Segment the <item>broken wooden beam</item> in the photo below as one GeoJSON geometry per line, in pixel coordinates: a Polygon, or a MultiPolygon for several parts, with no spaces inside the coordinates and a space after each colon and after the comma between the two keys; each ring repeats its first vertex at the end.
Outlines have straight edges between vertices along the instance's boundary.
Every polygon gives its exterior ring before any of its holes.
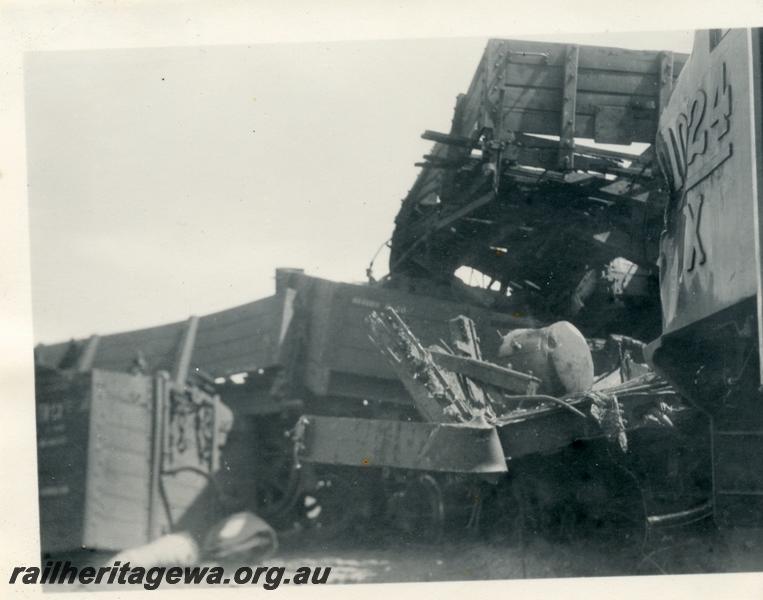
{"type": "Polygon", "coordinates": [[[96,335],[92,335],[88,340],[82,352],[77,361],[76,370],[77,372],[82,373],[89,371],[91,369],[94,362],[100,340],[100,336],[96,335]]]}
{"type": "MultiPolygon", "coordinates": [[[[454,349],[455,358],[461,357],[478,361],[482,361],[482,356],[479,341],[474,322],[468,317],[461,315],[448,321],[451,342],[454,349]]],[[[462,373],[457,373],[461,381],[462,387],[470,399],[473,405],[482,408],[488,417],[494,418],[495,414],[492,408],[492,401],[488,394],[479,384],[466,374],[462,373]]]]}
{"type": "Polygon", "coordinates": [[[179,386],[184,386],[188,377],[196,339],[196,335],[198,328],[199,320],[199,316],[191,316],[188,320],[177,348],[177,352],[172,374],[172,380],[179,386]]]}
{"type": "Polygon", "coordinates": [[[576,106],[577,96],[579,48],[575,45],[569,45],[566,50],[562,88],[562,101],[560,133],[559,169],[563,171],[574,169],[574,139],[576,127],[576,106]]]}
{"type": "Polygon", "coordinates": [[[442,133],[430,130],[426,130],[420,137],[423,139],[447,145],[472,149],[479,148],[479,144],[470,138],[468,137],[442,133]]]}
{"type": "Polygon", "coordinates": [[[511,394],[524,395],[532,395],[536,393],[540,380],[536,377],[488,362],[455,355],[432,349],[430,353],[435,363],[439,366],[483,383],[493,386],[511,394]]]}

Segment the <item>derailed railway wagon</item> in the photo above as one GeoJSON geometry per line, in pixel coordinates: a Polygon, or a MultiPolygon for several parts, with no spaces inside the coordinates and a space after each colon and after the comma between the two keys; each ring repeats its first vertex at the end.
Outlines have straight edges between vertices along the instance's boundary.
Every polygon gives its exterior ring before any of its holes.
{"type": "Polygon", "coordinates": [[[459,98],[450,133],[426,132],[425,137],[436,142],[396,219],[388,277],[365,284],[334,283],[291,269],[277,270],[274,296],[214,314],[157,327],[35,348],[38,370],[68,371],[83,363],[88,370],[172,372],[180,356],[187,366],[176,385],[209,381],[235,417],[213,484],[227,510],[251,508],[277,526],[335,532],[368,520],[393,524],[400,530],[436,538],[449,526],[472,527],[520,516],[555,527],[578,519],[608,520],[618,511],[641,523],[672,523],[706,516],[711,485],[706,420],[645,366],[641,344],[630,336],[647,340],[659,334],[660,305],[655,260],[667,200],[651,148],[639,153],[604,150],[595,143],[651,143],[686,57],[675,54],[491,39],[468,92],[459,98]],[[478,271],[488,285],[472,287],[455,276],[463,267],[478,271]]]}
{"type": "MultiPolygon", "coordinates": [[[[667,199],[653,149],[658,122],[688,57],[669,53],[491,39],[467,92],[458,97],[450,132],[427,131],[421,136],[435,142],[397,217],[391,244],[390,272],[383,285],[402,288],[426,280],[431,287],[469,293],[473,302],[513,314],[530,314],[544,326],[564,318],[575,323],[595,347],[595,339],[622,333],[648,339],[659,333],[660,310],[656,264],[667,199]],[[454,275],[468,267],[486,282],[482,289],[464,288],[454,275]],[[635,142],[651,145],[641,151],[603,149],[598,143],[629,145],[635,142]]],[[[687,427],[694,449],[676,451],[697,458],[697,464],[678,464],[667,452],[641,468],[612,464],[600,478],[584,465],[607,455],[601,447],[586,455],[583,440],[596,437],[569,405],[546,404],[515,382],[503,391],[516,402],[526,402],[521,408],[502,406],[487,420],[495,426],[511,471],[530,463],[531,505],[576,506],[574,497],[597,496],[607,505],[613,493],[643,500],[641,485],[629,485],[621,473],[672,471],[674,482],[661,484],[683,498],[683,510],[673,505],[664,515],[650,515],[652,524],[708,516],[709,505],[701,499],[710,487],[708,463],[710,454],[705,418],[695,415],[687,427]],[[593,488],[609,478],[609,489],[590,492],[580,481],[594,481],[593,488]],[[556,455],[551,461],[533,461],[543,453],[556,455]]],[[[305,460],[349,465],[360,456],[369,463],[385,455],[376,439],[391,439],[395,424],[327,421],[319,418],[306,418],[305,460]]],[[[411,371],[398,373],[415,399],[417,377],[439,379],[444,389],[484,387],[486,380],[473,377],[499,374],[485,365],[454,365],[451,338],[440,338],[439,348],[409,340],[398,347],[393,339],[380,350],[391,355],[391,365],[406,363],[418,354],[411,371]],[[442,351],[450,356],[443,365],[442,351]]],[[[444,493],[430,474],[424,487],[413,478],[412,489],[395,492],[395,499],[429,497],[428,506],[442,506],[444,493]]],[[[410,466],[430,448],[411,441],[413,431],[406,432],[410,456],[391,455],[380,461],[387,466],[410,466]]],[[[645,386],[636,394],[659,406],[660,394],[674,394],[671,390],[645,386]]],[[[485,408],[482,388],[465,411],[485,408]]],[[[585,395],[576,399],[590,413],[598,410],[585,395]]],[[[474,457],[473,475],[491,461],[474,457]]],[[[615,405],[628,396],[620,391],[609,394],[615,405]]],[[[428,395],[446,393],[429,389],[418,396],[423,405],[428,395]]],[[[510,358],[492,355],[487,362],[505,364],[510,358]]],[[[422,408],[425,422],[442,420],[422,408]]],[[[438,436],[422,427],[422,440],[438,436]]],[[[633,427],[639,421],[631,413],[626,420],[633,427]]],[[[536,357],[548,356],[547,349],[537,348],[536,357]]],[[[632,453],[647,460],[648,449],[632,453]]],[[[557,396],[572,392],[556,389],[557,396]]]]}
{"type": "MultiPolygon", "coordinates": [[[[638,348],[619,338],[586,341],[571,325],[562,332],[575,342],[573,359],[588,361],[588,380],[570,387],[574,397],[565,397],[565,387],[540,388],[541,378],[504,366],[510,361],[523,366],[521,357],[506,358],[506,333],[540,331],[536,320],[394,289],[329,282],[291,270],[278,271],[276,295],[228,311],[161,327],[37,349],[38,373],[59,372],[86,356],[89,368],[131,371],[138,362],[145,371],[167,368],[185,346],[190,380],[216,381],[214,391],[235,415],[215,473],[212,500],[218,510],[252,509],[283,529],[298,525],[329,536],[372,520],[435,539],[450,527],[477,526],[482,512],[514,519],[516,495],[510,484],[519,473],[535,520],[562,509],[574,511],[614,504],[609,493],[618,490],[628,506],[640,508],[634,520],[642,518],[643,495],[627,471],[657,472],[637,463],[651,453],[661,465],[667,448],[681,465],[696,452],[678,443],[671,426],[688,427],[696,415],[660,382],[635,380],[619,389],[620,403],[584,394],[594,377],[609,376],[605,388],[645,374],[638,348]],[[431,359],[430,347],[471,346],[472,358],[467,361],[450,352],[437,353],[436,377],[447,377],[433,394],[405,375],[405,369],[385,360],[381,348],[397,339],[394,332],[408,331],[406,339],[425,362],[431,359]],[[371,341],[369,319],[396,319],[387,335],[371,341]],[[629,436],[629,453],[607,451],[623,435],[629,436]],[[441,411],[456,402],[462,412],[441,411]],[[602,411],[590,410],[597,401],[602,411]]],[[[652,489],[685,491],[674,498],[653,494],[649,499],[653,513],[676,513],[704,506],[703,485],[695,479],[700,469],[687,466],[666,479],[655,478],[652,489]]],[[[105,405],[100,409],[107,415],[119,407],[105,405]]]]}
{"type": "Polygon", "coordinates": [[[38,366],[36,370],[38,473],[42,551],[49,554],[86,550],[118,550],[144,544],[176,529],[197,529],[216,516],[218,500],[209,485],[220,468],[220,451],[230,426],[231,413],[209,387],[175,382],[165,373],[153,375],[136,372],[118,372],[99,369],[54,369],[38,366]]]}
{"type": "Polygon", "coordinates": [[[656,148],[666,185],[665,227],[659,245],[660,287],[662,310],[662,334],[650,346],[648,355],[657,369],[708,415],[712,422],[713,476],[716,520],[727,525],[763,526],[763,470],[759,457],[763,451],[763,406],[761,402],[763,335],[761,248],[761,184],[763,152],[761,29],[719,29],[697,32],[693,52],[660,119],[656,148]]]}
{"type": "MultiPolygon", "coordinates": [[[[46,407],[54,398],[72,396],[77,379],[101,372],[135,378],[166,371],[175,386],[213,386],[214,392],[234,414],[233,425],[219,459],[221,468],[216,470],[215,490],[222,496],[216,500],[231,509],[249,508],[286,527],[311,508],[304,504],[306,482],[295,469],[293,442],[287,435],[303,412],[334,416],[383,416],[403,420],[415,414],[406,390],[367,338],[366,315],[388,304],[398,307],[411,321],[427,344],[447,335],[448,321],[465,312],[487,332],[536,324],[532,319],[507,315],[453,301],[372,286],[336,283],[304,275],[301,271],[285,269],[276,272],[276,293],[272,296],[222,312],[142,330],[36,347],[38,415],[48,414],[46,407]],[[179,358],[187,367],[177,368],[179,358]]],[[[497,333],[485,345],[485,352],[496,354],[500,342],[497,333]]],[[[120,411],[115,403],[104,402],[101,408],[106,415],[120,411]]],[[[48,453],[40,448],[41,473],[47,473],[48,453]]],[[[47,445],[44,429],[38,429],[38,444],[47,445]]],[[[107,447],[112,439],[101,429],[98,434],[107,447]]],[[[194,420],[187,424],[188,433],[193,436],[194,420]]],[[[77,420],[67,409],[65,418],[77,420]]],[[[43,475],[41,490],[48,485],[43,475]]]]}

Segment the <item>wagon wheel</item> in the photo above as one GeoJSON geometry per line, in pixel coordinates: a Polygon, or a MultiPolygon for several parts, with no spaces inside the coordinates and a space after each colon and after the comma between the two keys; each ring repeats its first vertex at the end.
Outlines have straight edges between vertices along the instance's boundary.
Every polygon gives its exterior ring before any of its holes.
{"type": "Polygon", "coordinates": [[[301,524],[312,533],[323,539],[335,538],[348,531],[363,517],[362,512],[359,508],[363,503],[358,497],[358,491],[347,477],[339,472],[329,472],[318,475],[310,489],[304,490],[299,494],[301,500],[297,503],[301,514],[301,524]]]}
{"type": "Polygon", "coordinates": [[[648,515],[645,492],[634,473],[622,465],[614,462],[607,473],[600,472],[597,479],[592,480],[599,490],[598,499],[583,498],[579,492],[561,516],[567,518],[565,531],[572,536],[607,542],[614,538],[619,539],[619,543],[623,544],[628,540],[633,544],[643,544],[646,540],[648,515]]]}
{"type": "Polygon", "coordinates": [[[416,540],[425,543],[436,543],[440,541],[444,532],[445,510],[445,503],[442,490],[435,478],[427,474],[413,478],[406,482],[403,488],[392,495],[388,503],[388,517],[393,527],[408,541],[416,540]]]}
{"type": "Polygon", "coordinates": [[[288,435],[289,429],[292,424],[290,419],[282,418],[279,425],[260,429],[257,453],[255,460],[255,510],[261,517],[277,522],[285,517],[298,500],[300,485],[300,470],[296,468],[292,441],[288,435]]]}

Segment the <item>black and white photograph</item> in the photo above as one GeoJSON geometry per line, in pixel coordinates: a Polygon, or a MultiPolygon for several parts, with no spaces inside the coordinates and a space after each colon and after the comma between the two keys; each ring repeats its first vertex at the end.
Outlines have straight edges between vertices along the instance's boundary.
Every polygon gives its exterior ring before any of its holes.
{"type": "MultiPolygon", "coordinates": [[[[12,593],[72,593],[207,592],[368,589],[364,584],[520,581],[622,582],[599,588],[621,597],[631,581],[650,582],[654,599],[663,581],[695,582],[692,598],[705,598],[717,577],[750,576],[743,591],[719,586],[712,598],[762,597],[763,585],[763,29],[760,22],[686,24],[652,15],[651,28],[584,25],[564,31],[566,4],[544,30],[495,20],[482,34],[469,26],[365,36],[362,17],[342,35],[229,36],[212,41],[201,20],[185,23],[199,38],[153,35],[170,21],[136,22],[98,34],[98,43],[44,43],[19,33],[25,27],[55,41],[89,26],[54,1],[57,28],[33,30],[34,9],[7,9],[9,31],[21,39],[18,72],[23,178],[0,160],[0,176],[20,188],[22,276],[9,269],[8,286],[26,286],[28,326],[14,335],[14,358],[28,376],[28,394],[12,400],[25,405],[2,449],[26,475],[10,486],[28,491],[24,540],[34,558],[16,559],[6,538],[3,575],[12,593]]],[[[214,22],[235,25],[238,3],[222,3],[214,22]]],[[[133,3],[165,17],[159,2],[133,3]]],[[[183,2],[163,7],[181,18],[183,2]]],[[[20,521],[11,507],[1,519],[20,521]]]]}

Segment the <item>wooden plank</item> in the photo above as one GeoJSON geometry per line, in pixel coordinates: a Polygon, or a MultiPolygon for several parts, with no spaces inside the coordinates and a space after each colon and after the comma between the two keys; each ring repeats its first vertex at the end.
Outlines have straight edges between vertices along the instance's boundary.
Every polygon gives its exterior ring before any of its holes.
{"type": "Polygon", "coordinates": [[[584,45],[580,47],[580,63],[583,68],[634,73],[654,73],[658,71],[659,56],[663,53],[656,51],[647,51],[591,46],[584,45]]]}
{"type": "MultiPolygon", "coordinates": [[[[658,75],[623,74],[585,69],[579,67],[578,88],[579,92],[644,96],[655,97],[658,90],[658,75]]],[[[561,90],[564,82],[564,69],[560,67],[538,67],[526,65],[512,65],[503,78],[501,87],[517,87],[525,89],[554,89],[561,90]]],[[[489,101],[494,102],[498,99],[497,94],[498,85],[490,89],[489,101]]]]}
{"type": "Polygon", "coordinates": [[[120,333],[107,335],[102,336],[101,342],[103,345],[102,351],[108,346],[109,348],[118,347],[126,347],[131,350],[136,347],[141,347],[148,344],[169,345],[173,345],[182,328],[183,322],[174,322],[168,324],[120,333]]]}
{"type": "Polygon", "coordinates": [[[112,427],[117,435],[122,431],[127,432],[131,435],[136,432],[148,432],[150,428],[150,420],[147,411],[150,400],[140,396],[135,396],[135,403],[130,403],[130,395],[122,397],[113,392],[107,395],[107,400],[111,405],[108,411],[98,411],[96,418],[100,424],[112,427]]]}
{"type": "Polygon", "coordinates": [[[103,427],[114,410],[121,410],[134,422],[138,420],[150,421],[149,405],[152,394],[151,378],[120,373],[112,373],[95,370],[92,374],[92,399],[90,417],[90,439],[88,445],[88,472],[86,495],[84,545],[105,549],[120,549],[135,543],[144,543],[148,539],[147,516],[149,480],[148,475],[148,437],[120,431],[119,426],[103,427]],[[130,455],[123,453],[118,446],[122,439],[128,447],[135,449],[135,453],[130,455]],[[145,476],[135,479],[131,471],[140,469],[142,463],[146,469],[145,476]],[[126,521],[121,523],[108,515],[118,514],[126,521]]]}
{"type": "Polygon", "coordinates": [[[173,324],[167,328],[155,328],[162,331],[150,331],[130,332],[103,336],[99,345],[99,350],[93,365],[94,368],[112,371],[128,371],[134,363],[138,352],[144,357],[149,370],[160,369],[170,370],[172,365],[172,359],[181,328],[180,324],[173,324]]]}
{"type": "MultiPolygon", "coordinates": [[[[560,88],[565,55],[566,44],[504,40],[490,40],[466,94],[459,106],[459,119],[451,132],[462,135],[470,135],[476,123],[480,121],[488,104],[497,102],[499,98],[499,89],[507,83],[515,85],[524,90],[537,87],[560,88]]],[[[638,51],[590,46],[580,46],[579,60],[581,75],[581,83],[578,88],[578,94],[589,92],[624,94],[628,96],[640,95],[648,99],[655,99],[654,92],[658,84],[660,52],[638,51]]],[[[688,55],[673,53],[676,77],[686,61],[688,55]]],[[[587,105],[596,106],[602,102],[585,100],[587,105]]],[[[511,88],[503,88],[511,95],[511,88]]]]}
{"type": "Polygon", "coordinates": [[[282,299],[277,295],[272,295],[258,300],[214,313],[202,316],[200,324],[200,328],[207,327],[213,332],[222,332],[231,327],[235,327],[243,321],[266,319],[270,317],[274,312],[278,312],[278,307],[282,299]]]}
{"type": "MultiPolygon", "coordinates": [[[[553,148],[543,148],[510,146],[504,154],[507,159],[516,161],[519,165],[542,168],[551,171],[557,169],[558,153],[558,145],[555,143],[553,148]]],[[[583,171],[616,172],[612,160],[605,157],[597,158],[588,154],[581,154],[580,146],[575,145],[574,158],[576,169],[583,171]]],[[[630,160],[636,158],[632,156],[630,160]]]]}
{"type": "MultiPolygon", "coordinates": [[[[254,363],[258,368],[274,354],[273,345],[263,344],[263,337],[270,335],[277,326],[275,315],[280,315],[280,298],[272,296],[261,300],[200,318],[195,351],[196,361],[200,363],[226,361],[237,352],[255,354],[256,359],[240,361],[248,365],[254,363]],[[247,344],[241,341],[247,338],[251,341],[247,344]],[[238,346],[229,343],[238,340],[238,346]]],[[[159,369],[171,370],[174,365],[178,340],[181,335],[183,324],[178,322],[151,328],[102,336],[99,341],[91,368],[124,371],[129,369],[139,350],[152,370],[159,369]]],[[[40,363],[54,365],[68,349],[69,343],[38,347],[37,354],[40,363]]]]}
{"type": "Polygon", "coordinates": [[[373,309],[380,309],[387,305],[395,307],[405,315],[409,326],[424,344],[429,345],[447,337],[448,331],[447,321],[463,313],[463,306],[456,303],[441,301],[424,297],[398,293],[394,294],[384,293],[388,290],[379,290],[369,305],[357,305],[358,300],[364,300],[366,290],[348,290],[340,289],[336,301],[340,306],[339,314],[345,315],[340,318],[346,326],[335,340],[336,344],[350,346],[357,349],[372,348],[367,337],[368,331],[364,319],[373,309]]]}
{"type": "Polygon", "coordinates": [[[520,395],[528,394],[533,386],[537,386],[541,382],[538,378],[491,363],[451,354],[434,350],[429,351],[436,364],[446,369],[459,373],[468,377],[511,392],[520,395]]]}
{"type": "Polygon", "coordinates": [[[271,322],[280,320],[284,298],[280,295],[267,298],[256,306],[248,305],[252,310],[232,312],[226,315],[226,319],[219,319],[212,316],[203,316],[200,321],[198,334],[197,347],[213,346],[219,343],[224,343],[232,338],[241,337],[243,331],[253,331],[265,329],[270,329],[271,322]]]}
{"type": "MultiPolygon", "coordinates": [[[[578,92],[576,106],[576,114],[584,114],[594,116],[598,106],[616,106],[630,108],[636,112],[642,112],[642,118],[648,118],[656,120],[656,112],[657,104],[653,96],[643,95],[601,94],[586,92],[578,92]]],[[[504,111],[529,109],[559,112],[562,106],[561,97],[557,89],[549,88],[530,88],[508,87],[505,90],[503,107],[504,111]]]]}
{"type": "MultiPolygon", "coordinates": [[[[509,131],[516,131],[544,135],[559,135],[558,112],[528,110],[506,113],[503,117],[503,129],[502,136],[509,131]]],[[[633,118],[632,129],[622,133],[633,142],[651,143],[654,139],[654,123],[652,119],[633,118]]],[[[595,138],[596,131],[595,126],[595,116],[577,114],[575,121],[575,132],[574,137],[595,138]]]]}
{"type": "Polygon", "coordinates": [[[120,485],[120,477],[132,480],[136,478],[145,479],[149,474],[149,455],[148,440],[144,440],[146,444],[141,453],[127,454],[108,446],[102,447],[101,451],[90,466],[90,469],[97,468],[93,473],[97,475],[96,479],[101,477],[105,480],[109,481],[109,485],[113,484],[120,485]]]}
{"type": "Polygon", "coordinates": [[[365,376],[354,373],[331,371],[326,395],[337,397],[351,398],[355,400],[364,399],[382,402],[386,405],[393,404],[404,404],[407,408],[411,406],[411,397],[397,378],[384,379],[372,376],[365,376]]]}
{"type": "Polygon", "coordinates": [[[199,321],[199,317],[195,316],[191,316],[187,321],[185,329],[178,345],[172,374],[172,378],[176,385],[182,386],[186,383],[194,350],[199,321]]]}
{"type": "Polygon", "coordinates": [[[88,340],[82,353],[77,363],[76,370],[81,373],[88,371],[92,368],[96,354],[100,339],[100,336],[96,335],[92,335],[88,340]]]}
{"type": "Polygon", "coordinates": [[[134,530],[139,531],[142,539],[146,540],[146,530],[142,527],[148,508],[145,497],[143,503],[136,502],[136,497],[116,492],[111,488],[101,488],[95,492],[94,496],[90,499],[90,505],[95,521],[91,533],[99,534],[97,522],[101,521],[101,527],[107,530],[111,540],[108,544],[104,544],[103,548],[112,548],[121,546],[120,538],[134,530]],[[109,519],[115,515],[119,515],[129,527],[120,527],[117,532],[104,518],[109,519]]]}
{"type": "Polygon", "coordinates": [[[45,366],[54,368],[57,367],[63,358],[69,346],[69,342],[65,342],[61,343],[57,343],[47,345],[43,344],[37,344],[34,349],[34,355],[35,365],[45,366]]]}
{"type": "MultiPolygon", "coordinates": [[[[331,347],[326,348],[316,344],[309,354],[311,371],[323,373],[320,381],[328,383],[327,371],[349,373],[362,377],[393,378],[394,374],[384,361],[380,361],[378,351],[368,339],[368,329],[364,320],[373,309],[379,310],[388,305],[395,307],[404,315],[408,326],[424,346],[436,344],[442,339],[448,339],[448,321],[461,314],[474,320],[480,333],[484,338],[481,345],[487,356],[494,356],[498,348],[498,337],[493,335],[495,322],[505,329],[530,326],[527,320],[466,306],[462,304],[434,299],[389,289],[333,283],[334,293],[330,298],[333,307],[325,309],[321,314],[330,314],[331,323],[326,326],[336,333],[325,340],[331,347]]],[[[314,381],[309,379],[310,390],[316,390],[314,381]]],[[[310,300],[311,305],[318,300],[310,300]]]]}
{"type": "Polygon", "coordinates": [[[423,139],[437,142],[442,145],[450,145],[470,149],[479,147],[471,137],[462,136],[451,134],[447,134],[431,130],[426,130],[421,135],[422,140],[423,139]]]}
{"type": "MultiPolygon", "coordinates": [[[[448,325],[452,347],[456,355],[467,359],[482,362],[482,353],[474,321],[462,315],[448,321],[448,325]]],[[[471,401],[472,405],[484,411],[485,417],[493,419],[495,415],[492,406],[492,400],[479,384],[466,374],[453,370],[458,377],[459,382],[471,401]]],[[[435,350],[430,347],[430,351],[435,350]]]]}
{"type": "Polygon", "coordinates": [[[558,166],[563,171],[574,169],[574,143],[576,112],[578,68],[578,60],[579,50],[577,46],[571,44],[566,50],[564,69],[564,79],[562,85],[562,96],[558,166]]]}
{"type": "Polygon", "coordinates": [[[277,350],[278,332],[275,328],[272,332],[264,333],[260,336],[250,335],[224,343],[220,343],[213,348],[207,347],[205,351],[197,350],[196,364],[206,372],[215,377],[228,375],[239,372],[251,371],[260,368],[266,368],[277,365],[277,350]]]}
{"type": "Polygon", "coordinates": [[[616,144],[629,144],[632,138],[632,133],[635,128],[634,119],[632,111],[624,107],[616,107],[602,106],[597,110],[594,122],[594,140],[599,143],[616,144]]]}
{"type": "Polygon", "coordinates": [[[439,219],[433,229],[436,230],[442,229],[448,226],[454,222],[464,217],[492,201],[495,197],[495,193],[491,191],[448,214],[439,219]]]}
{"type": "MultiPolygon", "coordinates": [[[[599,46],[581,45],[579,59],[582,67],[592,69],[633,73],[656,73],[658,68],[657,64],[660,52],[647,50],[636,50],[599,46]]],[[[499,47],[498,51],[509,51],[515,54],[509,59],[513,62],[534,64],[542,62],[551,66],[563,64],[565,57],[565,48],[566,44],[518,40],[496,40],[499,47]],[[536,54],[548,53],[548,58],[544,60],[536,54]],[[537,53],[534,55],[522,56],[522,53],[537,53]]],[[[677,57],[685,62],[687,55],[676,52],[677,57]]]]}

